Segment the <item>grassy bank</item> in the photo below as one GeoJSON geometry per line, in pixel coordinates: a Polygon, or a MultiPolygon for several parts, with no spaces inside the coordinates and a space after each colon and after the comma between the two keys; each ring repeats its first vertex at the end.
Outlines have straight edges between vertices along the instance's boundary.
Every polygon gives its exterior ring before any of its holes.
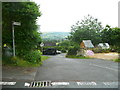
{"type": "Polygon", "coordinates": [[[90,59],[90,57],[79,56],[73,55],[66,55],[66,58],[70,58],[83,59],[90,59]]]}
{"type": "Polygon", "coordinates": [[[7,61],[9,62],[4,62],[4,59],[2,63],[4,65],[10,66],[14,66],[25,67],[37,67],[41,65],[42,65],[42,61],[43,61],[49,58],[48,56],[41,56],[41,62],[37,63],[37,64],[29,62],[25,60],[21,59],[17,57],[15,57],[10,60],[7,61]],[[13,63],[14,63],[14,64],[13,65],[13,63]]]}

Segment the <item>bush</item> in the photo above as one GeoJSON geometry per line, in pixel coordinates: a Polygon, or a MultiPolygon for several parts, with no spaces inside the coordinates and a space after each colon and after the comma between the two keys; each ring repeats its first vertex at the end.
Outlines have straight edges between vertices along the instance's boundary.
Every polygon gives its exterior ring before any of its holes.
{"type": "Polygon", "coordinates": [[[2,56],[2,64],[11,64],[15,62],[10,59],[13,57],[10,57],[2,56]]]}
{"type": "Polygon", "coordinates": [[[78,50],[79,50],[79,47],[77,46],[73,46],[69,48],[68,51],[67,55],[76,55],[78,50]]]}
{"type": "Polygon", "coordinates": [[[66,55],[66,58],[70,58],[83,59],[90,59],[90,57],[81,56],[71,55],[66,55]]]}
{"type": "Polygon", "coordinates": [[[14,66],[27,67],[37,67],[41,65],[42,63],[41,62],[37,63],[33,63],[26,60],[24,60],[19,57],[16,56],[11,58],[12,63],[6,63],[8,64],[4,63],[7,65],[14,66]]]}
{"type": "Polygon", "coordinates": [[[36,51],[32,51],[25,54],[27,55],[23,56],[24,60],[28,61],[32,63],[36,63],[36,64],[41,62],[41,52],[37,50],[36,51]]]}
{"type": "Polygon", "coordinates": [[[120,53],[120,47],[116,46],[111,46],[112,50],[112,51],[120,53]]]}
{"type": "Polygon", "coordinates": [[[120,62],[120,59],[116,59],[112,61],[119,62],[120,62]]]}
{"type": "Polygon", "coordinates": [[[35,51],[30,51],[32,52],[25,51],[27,52],[23,51],[25,52],[21,55],[23,56],[18,56],[16,55],[15,57],[11,56],[7,56],[3,54],[2,57],[2,62],[3,60],[2,64],[5,65],[10,65],[15,66],[13,65],[18,66],[30,66],[34,65],[33,66],[42,64],[41,63],[41,52],[37,50],[35,51]]]}
{"type": "Polygon", "coordinates": [[[66,53],[67,50],[64,48],[62,48],[61,51],[62,53],[66,53]]]}
{"type": "Polygon", "coordinates": [[[112,50],[110,49],[105,49],[99,48],[95,48],[91,50],[95,53],[108,53],[112,50]]]}

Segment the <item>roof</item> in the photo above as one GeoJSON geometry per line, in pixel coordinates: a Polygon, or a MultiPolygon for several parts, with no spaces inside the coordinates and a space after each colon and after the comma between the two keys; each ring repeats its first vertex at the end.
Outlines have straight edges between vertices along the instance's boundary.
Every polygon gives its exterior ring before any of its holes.
{"type": "Polygon", "coordinates": [[[83,40],[83,42],[86,48],[93,48],[94,46],[91,41],[92,40],[83,40]]]}
{"type": "Polygon", "coordinates": [[[100,43],[99,42],[98,47],[100,47],[104,49],[107,48],[105,49],[110,48],[109,44],[107,43],[100,43]]]}

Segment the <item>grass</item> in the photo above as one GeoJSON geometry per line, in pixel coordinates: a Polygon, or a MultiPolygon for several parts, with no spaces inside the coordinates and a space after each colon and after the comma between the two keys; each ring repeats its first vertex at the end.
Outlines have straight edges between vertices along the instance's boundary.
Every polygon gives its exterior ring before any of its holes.
{"type": "Polygon", "coordinates": [[[51,57],[45,56],[41,56],[41,61],[43,61],[51,57]]]}
{"type": "Polygon", "coordinates": [[[66,58],[70,58],[83,59],[90,59],[90,57],[81,56],[71,55],[66,55],[66,58]]]}
{"type": "Polygon", "coordinates": [[[119,62],[120,62],[120,59],[115,59],[112,61],[119,62]]]}
{"type": "Polygon", "coordinates": [[[42,65],[42,61],[43,61],[49,58],[48,56],[41,56],[41,62],[38,63],[37,64],[31,63],[27,61],[17,57],[15,57],[11,59],[12,62],[10,62],[8,61],[8,62],[6,62],[3,60],[3,62],[2,63],[3,65],[7,65],[7,66],[19,66],[19,67],[37,67],[39,66],[42,65]],[[15,62],[15,63],[14,62],[15,62]],[[13,64],[14,63],[14,64],[13,64]]]}

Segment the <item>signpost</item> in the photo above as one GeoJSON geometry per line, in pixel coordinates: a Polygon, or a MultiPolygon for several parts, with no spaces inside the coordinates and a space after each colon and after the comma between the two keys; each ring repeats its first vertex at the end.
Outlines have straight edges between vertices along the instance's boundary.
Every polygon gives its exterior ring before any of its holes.
{"type": "Polygon", "coordinates": [[[14,22],[13,20],[12,25],[12,29],[13,41],[13,56],[15,56],[15,42],[14,29],[14,25],[20,26],[22,24],[19,22],[14,22]]]}
{"type": "Polygon", "coordinates": [[[43,48],[44,44],[43,42],[40,44],[41,48],[41,52],[43,52],[43,48]]]}

